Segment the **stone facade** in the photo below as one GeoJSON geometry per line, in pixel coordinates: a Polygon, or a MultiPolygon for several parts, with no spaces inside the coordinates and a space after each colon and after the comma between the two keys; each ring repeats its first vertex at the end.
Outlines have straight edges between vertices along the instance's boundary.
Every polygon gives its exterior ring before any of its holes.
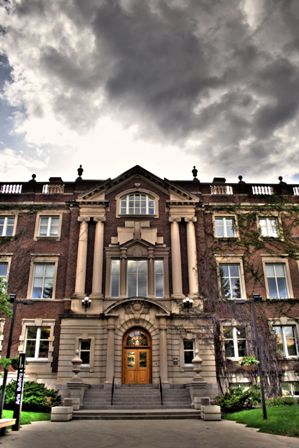
{"type": "MultiPolygon", "coordinates": [[[[264,370],[271,387],[272,375],[293,393],[298,391],[298,367],[299,269],[297,260],[299,251],[298,188],[281,182],[277,185],[226,184],[224,179],[215,179],[211,184],[201,183],[195,178],[189,181],[171,181],[160,179],[137,165],[118,177],[104,181],[83,180],[80,176],[75,182],[64,182],[59,178],[51,178],[48,183],[30,182],[21,184],[17,189],[2,184],[0,192],[0,267],[8,279],[8,292],[16,294],[18,302],[13,339],[13,353],[27,352],[27,377],[61,387],[72,378],[72,358],[78,349],[83,360],[80,376],[86,384],[96,385],[127,382],[127,372],[139,358],[133,382],[176,384],[191,384],[194,378],[192,360],[197,350],[201,360],[201,377],[208,395],[213,396],[230,385],[254,381],[253,377],[241,369],[238,362],[244,355],[254,355],[255,347],[251,317],[251,296],[258,293],[264,300],[257,307],[264,370]],[[134,330],[143,332],[148,339],[146,347],[126,345],[127,335],[134,330]],[[272,339],[274,325],[277,339],[272,339]],[[275,352],[277,340],[280,356],[275,352]]],[[[4,336],[1,353],[6,354],[6,340],[4,336]]],[[[9,322],[4,323],[4,335],[8,333],[9,322]]]]}

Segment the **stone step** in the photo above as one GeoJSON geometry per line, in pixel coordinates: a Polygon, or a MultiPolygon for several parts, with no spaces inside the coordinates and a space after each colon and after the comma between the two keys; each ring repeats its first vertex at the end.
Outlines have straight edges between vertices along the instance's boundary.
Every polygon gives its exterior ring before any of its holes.
{"type": "Polygon", "coordinates": [[[146,409],[130,410],[126,409],[122,410],[121,409],[113,410],[105,409],[107,410],[84,410],[74,411],[73,414],[73,419],[104,419],[108,420],[119,419],[200,419],[200,411],[192,409],[146,409]]]}

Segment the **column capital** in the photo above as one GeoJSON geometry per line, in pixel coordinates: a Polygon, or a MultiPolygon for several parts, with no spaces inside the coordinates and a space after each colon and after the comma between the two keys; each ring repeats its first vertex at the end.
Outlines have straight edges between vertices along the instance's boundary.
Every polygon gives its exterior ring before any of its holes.
{"type": "Polygon", "coordinates": [[[96,216],[97,217],[93,217],[93,221],[97,223],[100,222],[104,223],[106,221],[106,217],[102,216],[104,217],[100,217],[96,216]]]}
{"type": "Polygon", "coordinates": [[[193,222],[193,223],[197,222],[197,217],[193,216],[194,217],[185,217],[184,220],[186,223],[193,222]]]}
{"type": "Polygon", "coordinates": [[[174,223],[174,222],[179,223],[181,221],[181,217],[177,217],[171,216],[169,218],[169,222],[174,223]]]}
{"type": "Polygon", "coordinates": [[[78,219],[79,222],[86,222],[86,223],[90,221],[90,219],[92,218],[88,217],[79,216],[78,219]]]}

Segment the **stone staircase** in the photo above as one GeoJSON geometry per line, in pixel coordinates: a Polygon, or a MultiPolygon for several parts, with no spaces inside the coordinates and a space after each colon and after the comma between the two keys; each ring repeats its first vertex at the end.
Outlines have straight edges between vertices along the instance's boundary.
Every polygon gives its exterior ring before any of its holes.
{"type": "Polygon", "coordinates": [[[191,403],[189,390],[182,385],[171,385],[163,388],[163,404],[161,404],[160,390],[158,385],[116,385],[114,392],[113,403],[111,406],[111,390],[103,385],[92,386],[86,391],[83,406],[79,411],[74,411],[73,416],[74,419],[132,419],[191,418],[200,418],[199,412],[191,408],[191,403]]]}

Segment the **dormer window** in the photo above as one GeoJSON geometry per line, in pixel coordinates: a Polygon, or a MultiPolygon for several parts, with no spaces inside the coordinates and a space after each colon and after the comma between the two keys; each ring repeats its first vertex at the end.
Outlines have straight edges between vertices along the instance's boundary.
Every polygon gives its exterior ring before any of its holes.
{"type": "Polygon", "coordinates": [[[120,198],[120,215],[155,215],[155,201],[154,197],[144,193],[135,192],[125,195],[120,198]]]}

